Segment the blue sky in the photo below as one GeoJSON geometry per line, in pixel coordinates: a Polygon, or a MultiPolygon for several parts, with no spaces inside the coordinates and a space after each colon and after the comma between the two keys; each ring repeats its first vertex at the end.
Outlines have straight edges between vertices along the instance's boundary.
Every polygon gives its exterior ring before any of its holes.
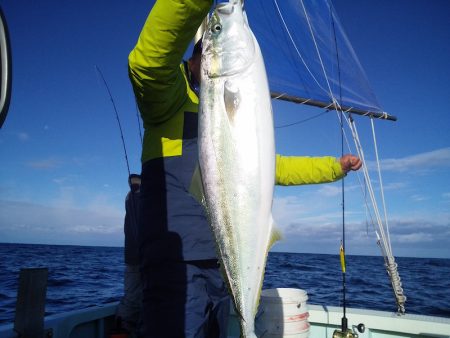
{"type": "MultiPolygon", "coordinates": [[[[124,197],[127,191],[127,170],[118,126],[109,97],[95,70],[95,64],[101,69],[109,85],[121,118],[131,171],[140,171],[140,139],[134,99],[127,75],[127,56],[134,44],[150,8],[146,1],[50,1],[24,3],[8,1],[1,4],[8,21],[13,51],[13,95],[8,117],[0,132],[0,241],[5,242],[120,246],[123,242],[124,197]]],[[[377,142],[381,164],[392,246],[395,256],[450,257],[450,118],[448,113],[450,96],[450,27],[448,23],[450,4],[447,0],[348,1],[336,0],[334,4],[351,42],[367,74],[370,83],[384,109],[399,118],[397,122],[376,121],[377,142]]],[[[336,253],[341,239],[341,183],[303,187],[277,187],[274,202],[274,217],[285,238],[273,248],[278,251],[336,253]]],[[[282,154],[317,156],[340,154],[340,136],[336,115],[331,113],[291,127],[276,129],[277,151],[282,154]]],[[[345,181],[346,201],[347,253],[379,255],[372,226],[367,224],[361,189],[356,175],[351,173],[345,181]]],[[[275,126],[307,119],[321,111],[274,102],[275,126]]],[[[374,160],[369,119],[356,118],[370,168],[374,160]]],[[[379,179],[371,172],[375,184],[379,179]]]]}

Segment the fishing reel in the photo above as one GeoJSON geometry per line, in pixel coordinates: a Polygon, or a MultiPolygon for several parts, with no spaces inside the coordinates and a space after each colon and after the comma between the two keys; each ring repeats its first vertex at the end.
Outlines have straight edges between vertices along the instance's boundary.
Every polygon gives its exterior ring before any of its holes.
{"type": "Polygon", "coordinates": [[[358,333],[364,333],[365,329],[365,325],[361,323],[356,326],[353,326],[353,330],[346,328],[346,324],[342,329],[343,330],[335,330],[333,333],[333,338],[356,338],[360,337],[358,333]]]}
{"type": "Polygon", "coordinates": [[[349,329],[348,329],[344,332],[339,330],[335,330],[333,334],[333,338],[358,338],[358,334],[349,329]]]}

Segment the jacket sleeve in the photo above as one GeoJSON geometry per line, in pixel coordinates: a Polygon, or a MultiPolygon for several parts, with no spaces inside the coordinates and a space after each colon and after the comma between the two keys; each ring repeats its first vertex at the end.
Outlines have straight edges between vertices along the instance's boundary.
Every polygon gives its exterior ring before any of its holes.
{"type": "Polygon", "coordinates": [[[334,157],[306,157],[284,156],[276,154],[276,179],[275,183],[278,185],[283,185],[287,186],[292,185],[298,185],[324,183],[337,181],[344,176],[339,160],[334,157]]]}
{"type": "Polygon", "coordinates": [[[170,118],[173,113],[179,110],[187,98],[186,82],[180,67],[184,53],[189,45],[202,21],[207,14],[212,4],[212,0],[157,0],[145,23],[135,47],[131,52],[128,59],[129,65],[129,74],[138,104],[145,123],[158,123],[163,122],[170,118]]]}

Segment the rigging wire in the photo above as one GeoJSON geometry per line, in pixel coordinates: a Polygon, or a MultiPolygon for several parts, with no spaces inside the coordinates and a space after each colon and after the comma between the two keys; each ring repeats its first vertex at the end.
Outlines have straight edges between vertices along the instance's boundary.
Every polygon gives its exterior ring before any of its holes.
{"type": "Polygon", "coordinates": [[[319,88],[320,88],[325,92],[323,93],[328,93],[326,89],[321,86],[321,85],[308,66],[300,51],[295,42],[286,23],[279,7],[278,2],[274,0],[274,2],[278,12],[278,14],[281,20],[292,44],[306,69],[314,81],[315,81],[319,88]]]}
{"type": "Polygon", "coordinates": [[[304,123],[317,118],[327,113],[329,113],[329,110],[326,110],[321,113],[315,115],[311,117],[291,123],[283,125],[277,126],[275,126],[275,129],[280,129],[289,127],[300,124],[304,123]]]}
{"type": "Polygon", "coordinates": [[[329,94],[331,101],[335,106],[336,109],[337,107],[337,102],[333,94],[330,83],[328,79],[328,75],[325,68],[323,61],[314,33],[311,22],[309,17],[303,0],[301,0],[302,7],[305,15],[306,21],[307,21],[311,36],[313,42],[316,50],[317,56],[319,60],[322,70],[328,89],[327,93],[329,94]]]}

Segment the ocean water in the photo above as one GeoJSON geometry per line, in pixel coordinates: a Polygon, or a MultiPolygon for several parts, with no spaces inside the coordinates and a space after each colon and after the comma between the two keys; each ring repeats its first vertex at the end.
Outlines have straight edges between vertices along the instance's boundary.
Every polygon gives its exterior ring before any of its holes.
{"type": "MultiPolygon", "coordinates": [[[[112,247],[95,247],[13,244],[0,244],[0,324],[12,322],[14,318],[17,289],[20,268],[48,267],[48,280],[46,310],[47,315],[103,304],[119,300],[123,291],[123,249],[112,247]]],[[[307,303],[334,306],[342,306],[342,280],[339,255],[302,254],[294,253],[269,253],[264,284],[264,288],[287,287],[306,289],[309,299],[307,303]]],[[[397,260],[404,290],[407,297],[406,310],[409,313],[450,317],[450,259],[401,258],[397,260]]],[[[363,308],[395,312],[397,310],[389,280],[383,265],[383,257],[361,256],[347,256],[346,299],[348,307],[363,308]]]]}

